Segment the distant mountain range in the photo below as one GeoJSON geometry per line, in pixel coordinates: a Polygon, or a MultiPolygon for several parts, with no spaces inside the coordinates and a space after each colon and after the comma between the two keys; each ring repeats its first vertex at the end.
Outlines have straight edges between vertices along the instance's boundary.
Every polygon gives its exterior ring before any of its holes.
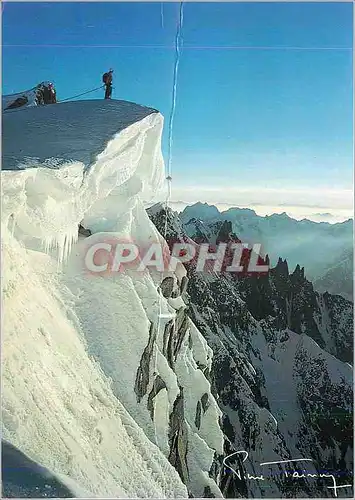
{"type": "Polygon", "coordinates": [[[287,260],[289,268],[293,269],[298,265],[304,267],[306,277],[312,281],[317,289],[343,295],[346,299],[352,299],[353,295],[353,219],[341,223],[331,224],[327,222],[318,223],[306,219],[298,221],[290,217],[285,213],[261,217],[253,210],[245,208],[232,208],[221,212],[215,206],[200,202],[185,208],[181,213],[180,217],[184,230],[191,237],[201,234],[208,235],[212,223],[225,220],[231,222],[233,232],[244,242],[251,244],[258,243],[262,245],[263,254],[269,255],[271,265],[275,265],[280,257],[287,260]]]}

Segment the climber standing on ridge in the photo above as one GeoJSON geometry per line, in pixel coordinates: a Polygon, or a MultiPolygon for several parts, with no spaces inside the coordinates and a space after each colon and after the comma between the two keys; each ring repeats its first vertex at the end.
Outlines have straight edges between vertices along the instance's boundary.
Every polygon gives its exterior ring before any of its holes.
{"type": "Polygon", "coordinates": [[[105,85],[105,99],[110,99],[111,97],[112,91],[113,69],[110,69],[109,72],[103,74],[103,75],[102,79],[105,85]]]}
{"type": "Polygon", "coordinates": [[[48,87],[49,91],[49,103],[55,103],[57,102],[56,95],[56,91],[54,87],[53,83],[49,83],[48,87]]]}

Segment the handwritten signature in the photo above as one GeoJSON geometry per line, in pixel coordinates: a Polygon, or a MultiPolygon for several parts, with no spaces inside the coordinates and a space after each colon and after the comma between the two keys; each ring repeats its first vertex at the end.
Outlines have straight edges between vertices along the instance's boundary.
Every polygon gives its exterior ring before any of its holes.
{"type": "MultiPolygon", "coordinates": [[[[298,471],[289,471],[283,470],[283,473],[286,478],[292,477],[293,479],[308,478],[306,477],[315,478],[331,478],[333,485],[326,488],[334,490],[335,497],[339,496],[338,495],[337,490],[342,488],[346,488],[353,487],[353,484],[337,485],[336,480],[334,475],[329,473],[319,473],[313,474],[305,472],[300,474],[298,471]]],[[[229,469],[242,481],[242,475],[240,470],[236,470],[226,463],[227,460],[237,455],[242,454],[244,455],[242,462],[243,463],[248,459],[249,453],[243,450],[241,450],[231,454],[224,458],[223,465],[229,469]]],[[[297,459],[293,459],[260,463],[259,465],[262,466],[278,464],[285,464],[293,462],[313,462],[313,460],[306,458],[299,458],[297,459]]],[[[246,478],[249,480],[265,481],[266,479],[262,473],[260,476],[253,476],[246,472],[246,478]]]]}

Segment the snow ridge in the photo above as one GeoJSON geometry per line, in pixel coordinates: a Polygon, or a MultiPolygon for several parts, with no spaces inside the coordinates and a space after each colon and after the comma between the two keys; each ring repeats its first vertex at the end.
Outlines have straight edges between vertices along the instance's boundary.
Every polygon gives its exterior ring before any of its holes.
{"type": "Polygon", "coordinates": [[[4,150],[2,233],[4,272],[3,287],[4,307],[7,312],[4,323],[3,392],[4,437],[21,451],[56,474],[66,478],[93,496],[172,498],[185,498],[190,494],[200,497],[207,491],[223,496],[210,472],[215,456],[223,454],[223,435],[218,423],[221,413],[212,394],[208,375],[211,365],[211,352],[200,333],[186,314],[186,306],[182,297],[184,268],[168,276],[174,284],[170,291],[157,272],[117,273],[104,278],[89,274],[83,265],[87,247],[106,238],[130,238],[137,243],[160,242],[162,238],[145,213],[142,201],[160,187],[164,174],[160,143],[164,118],[154,110],[123,102],[85,101],[24,110],[4,116],[4,150]],[[172,316],[157,329],[158,304],[162,296],[163,312],[172,316]],[[85,238],[78,235],[79,223],[93,234],[85,238]],[[18,141],[13,132],[22,128],[23,132],[18,141]],[[40,142],[44,133],[49,141],[40,142]]]}

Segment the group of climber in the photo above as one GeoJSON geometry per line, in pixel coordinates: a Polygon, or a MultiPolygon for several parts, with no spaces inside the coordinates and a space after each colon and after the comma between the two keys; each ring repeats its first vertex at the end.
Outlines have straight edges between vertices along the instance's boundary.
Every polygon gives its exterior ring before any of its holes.
{"type": "Polygon", "coordinates": [[[39,85],[38,86],[36,90],[36,97],[37,105],[40,105],[53,104],[57,102],[56,91],[53,84],[49,82],[47,83],[44,82],[39,85]]]}
{"type": "MultiPolygon", "coordinates": [[[[37,86],[36,93],[36,100],[38,105],[48,104],[52,104],[57,102],[56,93],[55,89],[52,83],[44,83],[44,82],[37,86]]],[[[109,71],[103,74],[102,79],[105,89],[105,99],[110,99],[112,94],[113,70],[114,69],[110,69],[109,71]]]]}
{"type": "MultiPolygon", "coordinates": [[[[42,83],[37,87],[36,94],[36,100],[38,105],[57,103],[56,93],[55,89],[52,83],[42,83]]],[[[110,69],[109,71],[103,74],[102,79],[105,89],[105,99],[111,99],[112,91],[113,73],[113,69],[110,69]]]]}
{"type": "MultiPolygon", "coordinates": [[[[40,106],[44,105],[57,103],[56,91],[52,82],[41,82],[35,89],[35,103],[40,106]]],[[[113,69],[110,69],[109,71],[103,74],[102,79],[105,89],[105,99],[111,99],[112,91],[113,73],[113,69]]],[[[24,94],[11,103],[6,109],[12,109],[24,106],[29,103],[28,95],[24,94]]]]}
{"type": "MultiPolygon", "coordinates": [[[[49,82],[42,82],[33,89],[35,93],[35,104],[39,106],[49,104],[53,104],[57,102],[56,91],[53,84],[49,82]]],[[[25,106],[29,103],[28,94],[24,93],[8,105],[5,109],[6,110],[14,109],[25,106]]]]}

